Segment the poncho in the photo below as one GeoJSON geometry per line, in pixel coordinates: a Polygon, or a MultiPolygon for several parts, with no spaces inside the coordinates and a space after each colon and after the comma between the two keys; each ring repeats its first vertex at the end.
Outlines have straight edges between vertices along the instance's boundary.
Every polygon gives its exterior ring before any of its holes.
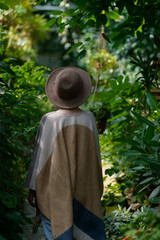
{"type": "Polygon", "coordinates": [[[34,151],[28,174],[26,179],[25,186],[36,191],[36,196],[38,207],[42,214],[51,221],[52,234],[52,238],[58,240],[70,240],[74,239],[79,240],[89,240],[93,239],[98,240],[105,240],[105,236],[103,219],[101,205],[101,198],[103,190],[102,172],[99,145],[98,133],[93,115],[87,111],[83,111],[77,115],[65,115],[59,112],[53,112],[45,114],[42,118],[39,126],[36,138],[34,151]]]}

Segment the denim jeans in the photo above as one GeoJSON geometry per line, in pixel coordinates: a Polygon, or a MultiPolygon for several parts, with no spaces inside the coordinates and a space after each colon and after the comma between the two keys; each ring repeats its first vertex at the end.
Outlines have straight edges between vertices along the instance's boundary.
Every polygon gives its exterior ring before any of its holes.
{"type": "Polygon", "coordinates": [[[52,234],[50,221],[41,213],[40,214],[41,218],[44,231],[45,235],[47,239],[48,240],[52,240],[52,234]]]}

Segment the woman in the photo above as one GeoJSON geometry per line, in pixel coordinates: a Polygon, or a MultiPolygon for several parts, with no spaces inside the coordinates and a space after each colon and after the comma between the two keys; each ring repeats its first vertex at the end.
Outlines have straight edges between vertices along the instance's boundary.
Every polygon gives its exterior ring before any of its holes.
{"type": "Polygon", "coordinates": [[[92,113],[80,109],[79,106],[87,100],[91,92],[91,80],[87,72],[79,68],[71,67],[59,68],[51,72],[46,85],[46,93],[49,99],[52,103],[60,108],[58,111],[51,112],[44,115],[41,120],[37,134],[36,139],[34,152],[29,171],[27,176],[25,185],[29,188],[28,200],[33,207],[37,206],[41,213],[41,217],[44,229],[47,239],[66,240],[88,240],[92,239],[99,240],[105,240],[104,224],[102,219],[101,198],[103,191],[102,171],[101,164],[99,146],[98,134],[94,118],[92,113]],[[36,205],[33,199],[36,198],[36,205]]]}

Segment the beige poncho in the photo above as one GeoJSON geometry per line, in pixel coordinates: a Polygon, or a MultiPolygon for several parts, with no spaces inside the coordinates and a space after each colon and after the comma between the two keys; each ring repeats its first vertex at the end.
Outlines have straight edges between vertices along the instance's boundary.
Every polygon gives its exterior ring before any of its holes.
{"type": "Polygon", "coordinates": [[[29,171],[26,180],[26,187],[36,190],[36,194],[38,207],[44,216],[51,221],[52,235],[53,239],[60,240],[72,240],[73,238],[77,240],[89,240],[93,239],[98,240],[105,240],[104,226],[102,218],[101,202],[101,198],[103,190],[102,172],[100,158],[98,135],[94,118],[91,112],[83,111],[78,115],[67,115],[57,112],[52,112],[44,115],[41,120],[37,134],[34,152],[29,171]]]}

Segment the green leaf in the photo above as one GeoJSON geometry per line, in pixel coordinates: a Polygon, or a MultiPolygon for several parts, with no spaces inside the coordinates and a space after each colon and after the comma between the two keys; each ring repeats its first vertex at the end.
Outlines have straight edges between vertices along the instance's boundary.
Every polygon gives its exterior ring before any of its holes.
{"type": "Polygon", "coordinates": [[[142,159],[147,162],[152,163],[156,164],[154,165],[159,165],[155,167],[159,167],[160,163],[159,161],[155,160],[155,158],[153,157],[141,156],[141,160],[142,159]]]}
{"type": "Polygon", "coordinates": [[[5,4],[1,2],[0,3],[0,9],[7,10],[10,8],[5,4]]]}
{"type": "Polygon", "coordinates": [[[105,33],[102,33],[102,35],[106,41],[110,42],[111,44],[111,41],[105,33]]]}
{"type": "Polygon", "coordinates": [[[109,11],[108,13],[107,11],[107,16],[112,19],[115,20],[120,20],[120,16],[117,12],[113,11],[109,11]]]}
{"type": "Polygon", "coordinates": [[[152,175],[152,171],[149,170],[149,171],[143,174],[143,176],[148,176],[152,175]]]}
{"type": "Polygon", "coordinates": [[[86,50],[84,48],[83,50],[79,52],[78,57],[79,59],[83,58],[86,54],[86,50]]]}
{"type": "Polygon", "coordinates": [[[110,83],[110,87],[114,89],[115,90],[117,88],[117,84],[115,80],[111,80],[110,83]]]}
{"type": "Polygon", "coordinates": [[[106,22],[105,27],[109,27],[110,23],[110,19],[108,17],[107,19],[107,24],[106,22]]]}
{"type": "Polygon", "coordinates": [[[63,13],[63,17],[72,16],[76,15],[75,14],[76,9],[69,9],[64,12],[63,13]]]}
{"type": "Polygon", "coordinates": [[[150,93],[149,92],[145,92],[146,98],[147,103],[152,110],[157,110],[157,106],[158,102],[154,96],[150,93]]]}
{"type": "Polygon", "coordinates": [[[55,10],[53,11],[49,14],[55,15],[59,15],[63,13],[63,11],[59,10],[55,10]]]}
{"type": "Polygon", "coordinates": [[[52,5],[58,6],[62,1],[63,0],[52,0],[52,5]]]}
{"type": "Polygon", "coordinates": [[[128,138],[126,140],[127,144],[128,142],[131,146],[135,147],[139,146],[139,143],[138,142],[128,138]]]}
{"type": "Polygon", "coordinates": [[[45,25],[45,27],[49,27],[53,25],[56,21],[57,19],[56,18],[52,18],[52,19],[48,21],[45,25]]]}
{"type": "Polygon", "coordinates": [[[149,197],[149,200],[155,198],[153,197],[157,197],[159,195],[160,191],[160,185],[156,187],[151,193],[149,197]]]}
{"type": "Polygon", "coordinates": [[[40,5],[41,3],[45,1],[46,0],[39,0],[36,4],[36,5],[40,5]]]}
{"type": "Polygon", "coordinates": [[[152,204],[156,204],[160,203],[160,197],[156,197],[149,199],[149,202],[154,203],[152,204]]]}
{"type": "Polygon", "coordinates": [[[142,184],[150,182],[153,178],[154,177],[151,177],[147,178],[140,182],[139,184],[142,184]]]}
{"type": "Polygon", "coordinates": [[[59,17],[57,21],[58,25],[60,25],[62,21],[62,17],[59,17]]]}
{"type": "Polygon", "coordinates": [[[131,168],[132,170],[137,171],[141,171],[141,170],[146,168],[143,166],[139,166],[131,168]]]}
{"type": "Polygon", "coordinates": [[[146,126],[149,128],[145,128],[144,136],[143,137],[147,143],[152,139],[154,135],[154,130],[156,130],[152,127],[150,126],[146,126]]]}
{"type": "Polygon", "coordinates": [[[155,147],[160,147],[160,143],[157,141],[152,140],[148,142],[150,145],[150,146],[155,147]]]}
{"type": "Polygon", "coordinates": [[[74,44],[71,48],[67,53],[68,54],[83,44],[82,42],[77,42],[79,43],[74,44]]]}
{"type": "Polygon", "coordinates": [[[0,62],[0,68],[1,68],[7,72],[13,75],[15,75],[15,74],[8,65],[2,62],[0,62]]]}
{"type": "Polygon", "coordinates": [[[148,184],[141,189],[140,190],[138,193],[142,192],[142,191],[148,187],[151,183],[148,184]]]}
{"type": "Polygon", "coordinates": [[[119,153],[120,155],[129,156],[138,156],[142,154],[138,151],[134,150],[128,150],[126,151],[120,151],[119,153]]]}
{"type": "Polygon", "coordinates": [[[135,116],[142,122],[154,128],[155,127],[153,123],[147,119],[143,117],[139,114],[133,111],[130,112],[135,116]]]}

